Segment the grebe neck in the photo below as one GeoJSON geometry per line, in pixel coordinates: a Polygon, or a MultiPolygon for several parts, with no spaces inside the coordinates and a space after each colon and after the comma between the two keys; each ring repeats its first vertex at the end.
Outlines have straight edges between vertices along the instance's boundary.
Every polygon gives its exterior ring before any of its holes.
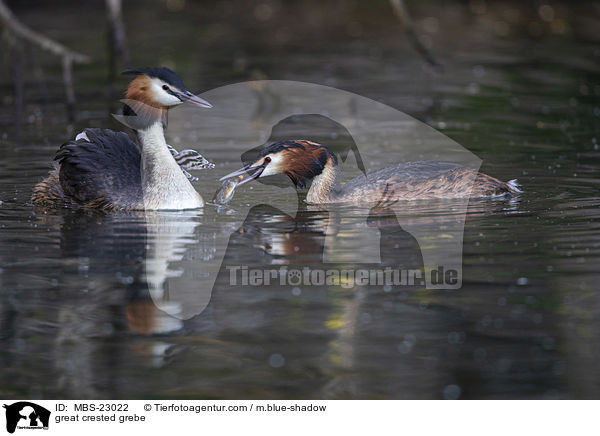
{"type": "Polygon", "coordinates": [[[307,194],[306,201],[313,204],[328,203],[334,201],[339,189],[337,185],[338,175],[339,169],[333,157],[329,156],[324,167],[322,172],[313,179],[311,186],[307,194]]]}
{"type": "Polygon", "coordinates": [[[141,149],[141,177],[143,196],[143,207],[148,210],[171,209],[192,209],[204,206],[203,199],[196,191],[180,168],[168,149],[164,134],[163,124],[160,119],[146,128],[136,131],[141,149]]]}

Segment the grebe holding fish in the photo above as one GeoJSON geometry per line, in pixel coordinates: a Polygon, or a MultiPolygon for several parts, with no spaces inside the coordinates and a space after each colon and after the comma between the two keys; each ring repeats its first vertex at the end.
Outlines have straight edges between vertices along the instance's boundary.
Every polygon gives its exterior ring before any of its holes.
{"type": "Polygon", "coordinates": [[[306,197],[307,202],[313,204],[342,203],[361,203],[378,202],[385,197],[388,201],[512,196],[521,192],[515,180],[503,182],[493,177],[453,163],[433,161],[408,162],[377,170],[355,178],[343,184],[338,184],[338,166],[336,156],[326,146],[307,140],[289,140],[271,144],[262,150],[254,162],[220,179],[223,181],[236,180],[234,185],[227,185],[229,190],[227,195],[221,194],[229,200],[235,188],[256,179],[271,175],[286,174],[297,187],[304,187],[308,181],[313,180],[306,197]]]}

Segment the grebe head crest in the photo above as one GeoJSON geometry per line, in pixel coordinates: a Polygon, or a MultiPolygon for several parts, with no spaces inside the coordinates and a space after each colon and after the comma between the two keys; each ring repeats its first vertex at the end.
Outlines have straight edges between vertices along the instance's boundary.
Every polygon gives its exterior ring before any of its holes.
{"type": "Polygon", "coordinates": [[[304,187],[307,181],[321,174],[330,159],[332,165],[337,165],[337,160],[334,154],[325,146],[308,140],[290,140],[274,143],[264,148],[259,154],[257,159],[252,163],[220,179],[222,180],[248,173],[248,178],[244,179],[238,186],[260,177],[279,174],[286,174],[296,186],[304,187]]]}
{"type": "Polygon", "coordinates": [[[136,76],[130,83],[126,93],[126,99],[131,100],[135,100],[155,108],[167,109],[174,106],[187,102],[200,107],[211,108],[211,104],[188,91],[182,80],[176,73],[169,69],[164,67],[156,68],[140,68],[124,71],[123,74],[136,76]]]}

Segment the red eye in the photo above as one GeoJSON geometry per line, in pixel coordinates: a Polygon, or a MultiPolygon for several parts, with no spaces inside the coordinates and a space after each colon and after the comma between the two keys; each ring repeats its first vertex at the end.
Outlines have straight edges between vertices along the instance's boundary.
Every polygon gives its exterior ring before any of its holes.
{"type": "Polygon", "coordinates": [[[271,158],[268,156],[264,158],[264,162],[267,163],[271,162],[271,158]]]}

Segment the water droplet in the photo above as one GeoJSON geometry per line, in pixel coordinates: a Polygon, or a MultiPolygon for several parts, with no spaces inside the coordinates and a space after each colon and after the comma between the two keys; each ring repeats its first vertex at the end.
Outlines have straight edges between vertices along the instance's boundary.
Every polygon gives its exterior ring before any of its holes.
{"type": "Polygon", "coordinates": [[[473,67],[473,74],[478,78],[480,78],[484,76],[485,74],[485,67],[481,65],[477,65],[473,67]]]}
{"type": "Polygon", "coordinates": [[[529,283],[528,279],[524,277],[521,277],[517,279],[517,285],[523,286],[528,284],[529,283]]]}
{"type": "Polygon", "coordinates": [[[449,400],[456,400],[461,397],[460,396],[462,392],[460,387],[457,385],[452,384],[447,386],[446,386],[443,391],[443,395],[444,399],[449,400]]]}
{"type": "Polygon", "coordinates": [[[282,367],[285,363],[285,359],[282,355],[278,354],[272,354],[269,358],[269,363],[272,367],[277,368],[278,368],[282,367]]]}

